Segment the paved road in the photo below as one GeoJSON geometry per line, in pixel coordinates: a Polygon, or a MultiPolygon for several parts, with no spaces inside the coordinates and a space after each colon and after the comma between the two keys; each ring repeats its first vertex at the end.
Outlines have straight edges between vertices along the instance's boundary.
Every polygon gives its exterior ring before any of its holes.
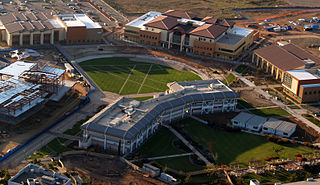
{"type": "Polygon", "coordinates": [[[129,22],[128,18],[126,17],[122,14],[116,10],[104,1],[102,0],[95,0],[94,3],[99,6],[102,7],[103,11],[104,11],[109,15],[113,17],[115,19],[120,23],[124,24],[129,22]]]}
{"type": "Polygon", "coordinates": [[[170,126],[164,126],[166,127],[175,135],[188,147],[191,151],[195,154],[204,162],[205,162],[206,165],[210,165],[211,167],[212,163],[207,160],[203,155],[190,144],[183,136],[170,126]]]}
{"type": "Polygon", "coordinates": [[[255,86],[241,87],[237,87],[231,89],[235,90],[250,90],[256,88],[264,89],[269,88],[282,87],[282,85],[280,84],[276,84],[272,85],[269,85],[255,86]]]}

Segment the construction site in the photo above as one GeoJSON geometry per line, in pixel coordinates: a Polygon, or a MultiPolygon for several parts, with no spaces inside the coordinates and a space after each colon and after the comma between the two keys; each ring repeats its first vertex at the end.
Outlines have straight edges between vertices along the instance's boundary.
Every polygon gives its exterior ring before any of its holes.
{"type": "MultiPolygon", "coordinates": [[[[2,58],[0,73],[0,127],[0,145],[1,155],[4,155],[12,150],[17,146],[23,143],[49,126],[68,112],[72,111],[75,107],[79,105],[81,97],[86,96],[88,89],[84,82],[80,81],[77,75],[70,71],[71,65],[66,62],[62,56],[61,57],[57,51],[53,50],[39,50],[40,55],[26,57],[23,62],[13,58],[9,58],[10,52],[2,52],[6,58],[2,58]]],[[[24,53],[20,51],[16,53],[24,53]]]]}

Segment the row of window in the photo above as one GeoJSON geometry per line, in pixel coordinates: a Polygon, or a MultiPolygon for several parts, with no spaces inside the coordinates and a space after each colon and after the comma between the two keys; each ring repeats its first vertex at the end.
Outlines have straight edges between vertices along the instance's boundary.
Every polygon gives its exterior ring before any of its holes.
{"type": "MultiPolygon", "coordinates": [[[[201,41],[205,41],[208,39],[205,38],[198,37],[200,38],[197,40],[201,41]]],[[[212,40],[210,39],[209,38],[208,40],[211,44],[212,40]]]]}
{"type": "Polygon", "coordinates": [[[212,51],[213,49],[208,47],[196,46],[194,46],[194,48],[203,49],[204,50],[208,50],[212,51]]]}
{"type": "MultiPolygon", "coordinates": [[[[304,95],[307,95],[310,94],[308,95],[317,94],[317,91],[315,90],[313,91],[304,92],[304,95]]],[[[319,89],[318,94],[320,94],[320,90],[319,89]]]]}
{"type": "Polygon", "coordinates": [[[157,40],[159,38],[152,36],[140,34],[140,37],[154,40],[157,40]]]}

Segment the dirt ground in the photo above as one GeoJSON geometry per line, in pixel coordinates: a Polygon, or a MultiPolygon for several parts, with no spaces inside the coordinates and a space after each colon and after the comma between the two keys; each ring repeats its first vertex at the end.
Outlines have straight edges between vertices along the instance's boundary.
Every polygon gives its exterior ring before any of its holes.
{"type": "Polygon", "coordinates": [[[256,107],[271,106],[273,105],[271,101],[266,99],[258,93],[252,90],[244,90],[240,92],[240,97],[249,103],[256,107]]]}
{"type": "Polygon", "coordinates": [[[123,162],[116,158],[101,157],[80,155],[68,155],[70,156],[63,157],[62,160],[66,168],[70,171],[77,171],[82,179],[87,179],[89,184],[96,185],[109,185],[113,184],[122,185],[164,185],[165,183],[142,175],[132,170],[123,162]]]}
{"type": "Polygon", "coordinates": [[[84,96],[86,91],[82,85],[78,83],[74,86],[60,102],[56,102],[50,101],[38,112],[20,123],[16,125],[9,125],[5,123],[0,123],[0,130],[2,134],[0,134],[0,147],[1,155],[6,154],[9,149],[12,150],[12,149],[28,140],[30,138],[43,130],[60,118],[67,112],[71,110],[79,104],[80,101],[79,96],[80,95],[74,94],[80,92],[84,96]]]}
{"type": "Polygon", "coordinates": [[[315,7],[319,7],[320,5],[320,1],[318,0],[284,0],[288,3],[293,6],[300,6],[315,7]]]}

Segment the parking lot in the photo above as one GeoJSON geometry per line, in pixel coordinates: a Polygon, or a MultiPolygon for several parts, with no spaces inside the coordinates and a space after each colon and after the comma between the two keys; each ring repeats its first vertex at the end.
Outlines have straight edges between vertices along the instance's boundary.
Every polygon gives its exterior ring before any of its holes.
{"type": "MultiPolygon", "coordinates": [[[[116,25],[114,21],[110,20],[107,16],[104,15],[88,2],[73,2],[65,0],[46,1],[34,0],[25,0],[27,1],[21,0],[2,0],[0,6],[0,15],[4,15],[17,12],[34,13],[43,12],[49,19],[52,15],[63,14],[79,14],[83,13],[86,14],[93,20],[100,23],[100,25],[108,27],[112,27],[116,25]]],[[[109,15],[107,11],[106,14],[109,15]]]]}

